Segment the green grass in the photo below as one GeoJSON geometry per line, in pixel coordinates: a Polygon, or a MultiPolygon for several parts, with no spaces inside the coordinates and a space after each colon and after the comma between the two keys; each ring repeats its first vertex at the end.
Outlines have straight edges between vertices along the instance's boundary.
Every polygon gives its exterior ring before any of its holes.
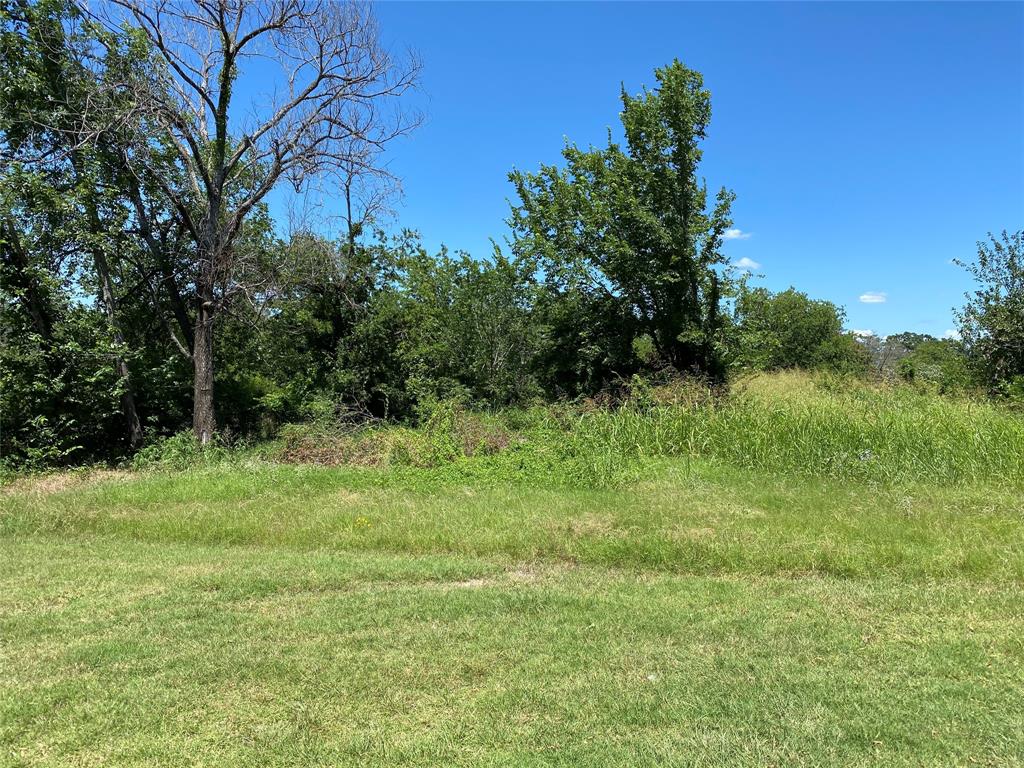
{"type": "Polygon", "coordinates": [[[503,566],[487,560],[342,553],[298,553],[279,548],[149,544],[105,539],[65,542],[33,538],[5,547],[2,737],[9,764],[88,765],[969,765],[1013,765],[1022,762],[1021,599],[1016,587],[949,580],[905,586],[896,581],[774,577],[718,578],[648,574],[550,564],[503,566]]]}
{"type": "Polygon", "coordinates": [[[730,401],[665,404],[666,392],[616,411],[523,413],[495,417],[516,439],[502,452],[459,458],[452,429],[415,435],[428,467],[407,459],[372,468],[299,466],[238,457],[188,471],[127,472],[20,480],[0,492],[0,766],[177,765],[527,766],[1024,765],[1024,493],[1011,474],[1020,418],[997,409],[889,389],[837,390],[794,376],[754,380],[730,401]],[[829,451],[874,440],[873,470],[828,459],[829,451]],[[924,417],[943,418],[957,439],[924,417]],[[685,425],[712,437],[699,444],[685,425]]]}
{"type": "Polygon", "coordinates": [[[647,464],[649,479],[624,486],[592,489],[506,483],[479,485],[452,482],[446,474],[425,470],[395,476],[386,471],[266,465],[247,468],[221,467],[182,473],[149,473],[49,494],[22,493],[7,497],[0,532],[9,540],[37,534],[69,538],[99,535],[146,542],[249,545],[304,550],[336,550],[563,561],[611,567],[706,575],[724,574],[870,576],[886,573],[907,578],[1002,579],[1024,583],[1024,533],[1019,492],[990,486],[939,488],[926,485],[878,486],[770,476],[713,465],[665,461],[647,464]]]}

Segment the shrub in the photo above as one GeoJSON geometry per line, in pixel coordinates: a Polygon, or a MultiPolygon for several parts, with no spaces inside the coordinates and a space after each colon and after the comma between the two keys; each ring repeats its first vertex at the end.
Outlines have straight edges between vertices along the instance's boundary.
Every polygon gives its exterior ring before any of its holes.
{"type": "Polygon", "coordinates": [[[843,333],[844,311],[830,302],[812,299],[793,288],[774,294],[763,288],[749,289],[744,286],[737,297],[728,347],[731,367],[742,370],[823,369],[847,373],[865,372],[868,367],[868,356],[852,335],[843,333]]]}
{"type": "Polygon", "coordinates": [[[1000,393],[1005,383],[1012,383],[1015,378],[1024,376],[1024,229],[1011,234],[1003,230],[1000,237],[990,234],[989,241],[978,241],[977,258],[971,262],[955,261],[970,272],[977,284],[976,289],[966,295],[967,304],[958,314],[960,330],[966,348],[976,368],[993,392],[1000,393]]]}
{"type": "Polygon", "coordinates": [[[445,402],[433,404],[419,429],[376,423],[353,424],[333,423],[291,424],[282,429],[281,459],[289,463],[311,463],[327,465],[436,467],[469,457],[494,455],[508,448],[514,441],[512,433],[496,418],[473,412],[456,403],[445,402]]]}
{"type": "Polygon", "coordinates": [[[974,378],[970,369],[969,362],[959,343],[952,340],[929,340],[921,343],[911,352],[901,359],[897,365],[897,372],[902,379],[943,393],[965,393],[974,387],[974,378]]]}

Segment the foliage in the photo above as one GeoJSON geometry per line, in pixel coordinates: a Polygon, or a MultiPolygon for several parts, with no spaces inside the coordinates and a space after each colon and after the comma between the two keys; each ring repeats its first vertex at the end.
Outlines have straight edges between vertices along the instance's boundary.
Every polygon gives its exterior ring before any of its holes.
{"type": "Polygon", "coordinates": [[[979,241],[976,261],[970,262],[956,262],[968,270],[978,284],[978,289],[966,295],[967,303],[958,315],[963,343],[986,384],[994,391],[1010,392],[1024,377],[1024,230],[1011,234],[1003,231],[999,238],[990,234],[990,242],[979,241]]]}
{"type": "Polygon", "coordinates": [[[290,463],[312,463],[331,466],[409,467],[438,467],[466,458],[494,455],[509,447],[513,438],[501,419],[469,411],[455,402],[437,403],[418,429],[377,424],[349,425],[323,422],[286,425],[281,431],[282,441],[280,459],[290,463]]]}
{"type": "Polygon", "coordinates": [[[0,403],[0,464],[28,469],[87,463],[97,456],[117,457],[128,450],[118,405],[118,393],[111,380],[112,345],[101,318],[81,307],[49,304],[47,309],[54,317],[54,332],[45,338],[21,322],[24,318],[11,306],[17,302],[17,295],[4,290],[0,294],[0,403]]]}
{"type": "Polygon", "coordinates": [[[5,3],[0,8],[0,153],[5,161],[0,172],[0,267],[3,271],[4,327],[11,340],[0,352],[0,363],[11,380],[3,396],[17,399],[18,405],[4,409],[4,455],[9,461],[59,463],[118,458],[141,440],[143,423],[151,429],[167,423],[167,404],[181,405],[168,378],[179,373],[166,364],[166,343],[152,310],[162,300],[147,291],[136,270],[152,276],[153,264],[140,269],[143,253],[130,233],[133,204],[127,191],[135,177],[124,165],[123,150],[132,137],[117,116],[126,109],[124,90],[115,86],[124,75],[146,76],[146,54],[130,33],[116,34],[99,28],[74,5],[60,0],[33,3],[5,3]],[[97,120],[96,133],[86,134],[86,113],[97,120]],[[116,411],[120,410],[122,427],[117,429],[116,411]],[[133,380],[132,369],[143,373],[133,380]]]}
{"type": "Polygon", "coordinates": [[[932,387],[942,393],[964,393],[975,387],[975,377],[961,343],[952,339],[930,339],[919,341],[911,351],[900,359],[897,368],[900,377],[917,384],[932,387]]]}
{"type": "Polygon", "coordinates": [[[763,288],[751,289],[743,285],[736,299],[730,336],[729,355],[731,365],[741,370],[760,370],[767,371],[796,368],[815,369],[824,368],[841,372],[864,372],[867,367],[866,354],[853,337],[842,330],[844,315],[841,309],[830,302],[810,299],[807,295],[792,288],[779,293],[772,293],[763,288]]]}
{"type": "Polygon", "coordinates": [[[463,252],[452,258],[445,250],[433,258],[419,248],[404,249],[399,260],[399,303],[407,332],[399,350],[409,370],[409,388],[419,401],[464,397],[473,402],[500,406],[523,401],[538,393],[530,374],[532,359],[538,344],[538,330],[531,320],[532,278],[528,264],[510,260],[497,251],[489,261],[475,260],[463,252]]]}
{"type": "Polygon", "coordinates": [[[274,297],[267,317],[245,316],[237,312],[224,321],[218,344],[225,363],[218,372],[222,422],[244,433],[272,434],[280,423],[355,413],[374,418],[409,419],[425,417],[432,403],[454,399],[479,405],[499,406],[522,402],[540,393],[531,373],[539,335],[531,317],[532,282],[524,266],[496,253],[491,260],[474,260],[466,254],[427,254],[414,233],[407,232],[393,239],[381,237],[373,244],[332,243],[306,234],[283,247],[317,254],[316,279],[293,281],[274,297]]]}
{"type": "Polygon", "coordinates": [[[479,415],[450,402],[438,408],[420,429],[379,425],[323,431],[300,424],[289,428],[282,456],[285,461],[341,465],[446,468],[481,483],[491,477],[533,477],[535,482],[606,488],[642,478],[651,460],[670,457],[713,461],[776,474],[886,483],[924,481],[944,485],[984,482],[1018,485],[1024,474],[1024,420],[1001,407],[959,398],[946,398],[919,386],[870,384],[848,376],[792,373],[747,377],[728,393],[688,379],[651,385],[639,379],[631,383],[624,398],[606,407],[590,403],[511,410],[479,415]]]}
{"type": "Polygon", "coordinates": [[[171,436],[152,441],[134,455],[132,465],[136,469],[158,469],[184,471],[217,464],[225,460],[231,454],[223,444],[215,442],[202,445],[192,431],[183,431],[171,436]]]}
{"type": "MultiPolygon", "coordinates": [[[[367,230],[386,202],[387,175],[360,179],[360,167],[348,165],[349,225],[338,241],[306,229],[281,237],[264,204],[245,205],[265,168],[244,164],[242,146],[227,132],[222,151],[239,162],[218,205],[227,213],[245,208],[227,251],[217,251],[224,269],[204,278],[217,306],[199,298],[200,248],[183,220],[202,215],[200,200],[175,208],[190,186],[188,170],[207,170],[208,157],[183,160],[156,112],[136,109],[169,82],[151,41],[131,26],[110,29],[65,0],[0,3],[0,443],[0,461],[9,469],[123,462],[144,437],[151,445],[137,456],[138,466],[203,466],[235,443],[283,437],[294,459],[503,474],[555,472],[564,482],[602,484],[632,477],[648,453],[692,455],[700,441],[698,431],[726,423],[740,409],[718,386],[725,373],[804,368],[839,374],[862,374],[872,353],[877,371],[898,369],[915,387],[949,393],[967,390],[964,362],[955,345],[908,334],[859,341],[842,332],[843,310],[792,289],[777,294],[736,282],[720,250],[734,195],[723,189],[712,202],[699,173],[711,102],[700,75],[677,62],[656,71],[657,86],[634,97],[622,91],[623,142],[587,150],[566,146],[563,166],[510,174],[520,198],[510,214],[514,234],[509,253],[428,252],[413,231],[388,236],[367,230]],[[195,418],[195,329],[210,331],[219,431],[204,453],[179,434],[195,418]],[[666,381],[678,372],[696,376],[683,405],[661,403],[666,381]]],[[[974,324],[964,339],[974,370],[985,370],[989,386],[1011,399],[1024,385],[1013,366],[1019,235],[986,249],[975,273],[986,286],[963,314],[974,324]]],[[[732,451],[724,437],[706,443],[707,455],[732,451]]]]}
{"type": "Polygon", "coordinates": [[[545,324],[550,326],[556,356],[566,359],[559,374],[593,371],[598,382],[614,371],[623,374],[637,367],[632,351],[632,339],[646,334],[664,366],[716,376],[722,372],[718,347],[721,323],[719,301],[730,283],[719,268],[726,263],[721,251],[722,237],[731,224],[730,209],[734,195],[723,188],[709,211],[706,186],[699,180],[700,146],[711,117],[710,93],[704,88],[702,76],[677,61],[655,71],[658,86],[635,97],[621,93],[625,147],[609,139],[608,147],[583,150],[569,143],[563,151],[565,168],[545,164],[537,173],[511,172],[510,177],[519,198],[509,222],[514,234],[514,253],[538,264],[549,298],[540,302],[545,324]],[[604,318],[604,323],[579,327],[596,317],[604,318]]]}

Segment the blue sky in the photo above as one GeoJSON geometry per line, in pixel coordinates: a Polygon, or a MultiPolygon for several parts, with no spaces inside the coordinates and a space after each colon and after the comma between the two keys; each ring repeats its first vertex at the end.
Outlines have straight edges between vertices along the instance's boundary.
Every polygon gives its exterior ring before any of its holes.
{"type": "Polygon", "coordinates": [[[955,257],[971,257],[986,232],[1024,227],[1024,3],[619,3],[384,3],[376,6],[383,36],[391,47],[412,46],[423,60],[422,91],[411,99],[428,114],[425,126],[388,152],[393,170],[404,179],[405,199],[399,210],[400,224],[420,230],[429,248],[444,244],[482,256],[490,252],[489,238],[503,239],[511,189],[505,177],[513,167],[529,170],[558,159],[565,136],[581,145],[604,143],[608,127],[617,127],[620,82],[632,93],[653,82],[653,70],[677,57],[703,74],[713,96],[713,115],[702,170],[712,190],[724,185],[736,191],[735,224],[745,235],[726,244],[731,260],[746,258],[760,265],[758,283],[777,291],[791,286],[846,307],[849,327],[883,333],[911,330],[941,335],[953,326],[952,311],[970,285],[966,272],[948,262],[955,257]]]}

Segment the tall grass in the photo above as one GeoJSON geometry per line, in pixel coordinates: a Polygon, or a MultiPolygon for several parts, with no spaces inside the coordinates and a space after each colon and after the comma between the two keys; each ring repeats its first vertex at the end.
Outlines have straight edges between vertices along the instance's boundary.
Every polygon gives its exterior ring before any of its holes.
{"type": "MultiPolygon", "coordinates": [[[[482,414],[444,403],[417,428],[380,424],[369,426],[292,425],[284,431],[276,458],[285,462],[386,468],[390,473],[425,473],[434,479],[480,483],[519,480],[557,484],[608,486],[650,476],[654,459],[709,460],[766,473],[885,483],[918,482],[953,485],[983,482],[1024,486],[1024,416],[984,401],[948,398],[905,385],[883,385],[797,373],[758,375],[738,382],[725,394],[686,380],[654,388],[637,383],[618,405],[560,404],[482,414]]],[[[142,463],[176,469],[209,466],[209,456],[183,444],[192,438],[172,439],[142,463]]]]}
{"type": "Polygon", "coordinates": [[[835,380],[794,373],[755,377],[741,382],[725,398],[706,397],[646,406],[628,402],[619,409],[582,414],[569,432],[579,460],[588,461],[597,475],[606,474],[631,457],[678,456],[711,457],[740,467],[818,477],[885,482],[923,481],[947,484],[988,481],[1024,483],[1024,418],[990,403],[945,398],[904,386],[878,386],[852,380],[835,380]]]}

